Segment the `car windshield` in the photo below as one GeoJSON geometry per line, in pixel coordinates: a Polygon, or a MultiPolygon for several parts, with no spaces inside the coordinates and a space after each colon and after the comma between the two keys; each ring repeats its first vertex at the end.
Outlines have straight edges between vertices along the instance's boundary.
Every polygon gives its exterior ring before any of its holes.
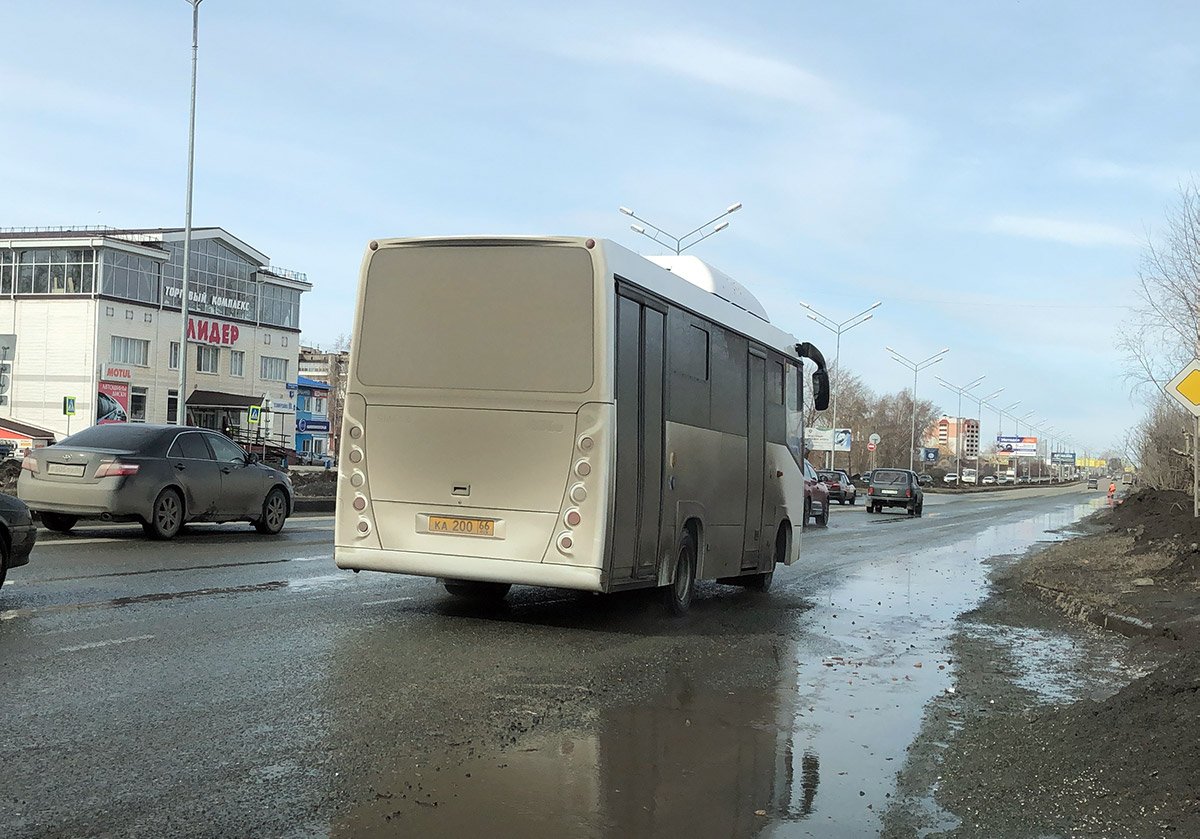
{"type": "Polygon", "coordinates": [[[871,482],[873,485],[902,484],[908,483],[908,477],[907,473],[900,471],[885,470],[883,471],[877,471],[873,473],[871,482]]]}

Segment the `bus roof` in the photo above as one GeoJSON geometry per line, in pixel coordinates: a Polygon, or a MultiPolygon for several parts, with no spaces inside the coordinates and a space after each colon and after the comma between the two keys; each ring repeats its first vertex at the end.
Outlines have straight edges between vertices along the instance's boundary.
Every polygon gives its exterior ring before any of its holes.
{"type": "Polygon", "coordinates": [[[600,243],[609,271],[668,300],[675,302],[717,323],[737,331],[793,358],[797,357],[796,346],[799,339],[770,323],[766,311],[755,297],[743,286],[724,273],[694,257],[644,257],[610,240],[601,240],[600,243]]]}
{"type": "MultiPolygon", "coordinates": [[[[692,256],[643,256],[609,239],[594,239],[594,251],[604,262],[608,272],[661,297],[693,311],[697,314],[755,340],[795,359],[797,338],[772,324],[760,302],[743,286],[727,274],[692,256]]],[[[477,235],[464,236],[377,239],[379,247],[411,246],[502,245],[575,245],[585,248],[589,237],[558,236],[477,235]]]]}

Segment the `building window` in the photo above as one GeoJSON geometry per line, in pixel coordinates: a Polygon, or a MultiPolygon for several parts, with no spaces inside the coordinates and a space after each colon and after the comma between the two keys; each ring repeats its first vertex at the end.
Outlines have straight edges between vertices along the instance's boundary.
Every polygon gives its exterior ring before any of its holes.
{"type": "Polygon", "coordinates": [[[179,350],[180,346],[179,342],[170,342],[169,351],[169,369],[178,370],[180,365],[179,350]]]}
{"type": "Polygon", "coordinates": [[[259,319],[261,323],[282,327],[298,327],[300,297],[301,291],[268,283],[264,283],[261,287],[259,303],[259,319]]]}
{"type": "Polygon", "coordinates": [[[146,340],[117,336],[112,336],[111,341],[110,362],[116,364],[126,364],[144,367],[149,366],[149,352],[150,342],[146,340]]]}
{"type": "Polygon", "coordinates": [[[263,337],[263,341],[264,345],[271,345],[271,335],[268,333],[264,333],[263,337]]]}
{"type": "Polygon", "coordinates": [[[144,321],[148,323],[152,323],[153,317],[151,313],[144,313],[144,321]]]}
{"type": "MultiPolygon", "coordinates": [[[[255,267],[242,256],[216,238],[193,238],[191,245],[189,295],[189,308],[193,313],[200,312],[221,317],[232,317],[254,322],[257,309],[257,283],[254,279],[255,267]]],[[[171,257],[162,267],[163,298],[166,305],[179,306],[183,256],[183,244],[179,240],[162,243],[171,257]]]]}
{"type": "Polygon", "coordinates": [[[313,395],[310,411],[314,414],[322,415],[326,415],[327,405],[327,398],[322,396],[313,395]]]}
{"type": "Polygon", "coordinates": [[[14,261],[9,261],[6,271],[4,258],[0,256],[0,292],[27,294],[90,294],[93,290],[96,258],[94,249],[56,249],[19,250],[14,261]],[[14,266],[15,270],[15,289],[14,284],[14,266]]]}
{"type": "Polygon", "coordinates": [[[230,376],[244,377],[244,362],[245,354],[243,351],[231,350],[230,355],[230,376]]]}
{"type": "Polygon", "coordinates": [[[288,377],[288,360],[283,358],[265,357],[261,357],[261,366],[260,377],[265,380],[272,381],[287,381],[288,377]]]}
{"type": "Polygon", "coordinates": [[[101,293],[122,299],[155,304],[159,303],[159,292],[161,281],[161,265],[159,261],[152,258],[114,249],[105,250],[104,267],[102,273],[101,293]]]}
{"type": "Polygon", "coordinates": [[[144,387],[132,386],[130,390],[130,399],[129,403],[130,407],[129,418],[130,422],[146,422],[147,389],[144,387]]]}
{"type": "Polygon", "coordinates": [[[105,309],[106,316],[110,317],[114,316],[115,312],[114,308],[108,305],[105,309]]]}
{"type": "Polygon", "coordinates": [[[172,389],[168,390],[167,403],[167,422],[170,424],[176,424],[178,415],[178,390],[172,389]]]}
{"type": "Polygon", "coordinates": [[[218,347],[197,345],[197,356],[196,371],[206,373],[218,373],[219,369],[219,357],[220,351],[218,347]]]}
{"type": "Polygon", "coordinates": [[[281,346],[283,347],[287,347],[289,342],[288,336],[282,336],[281,339],[281,346]]]}

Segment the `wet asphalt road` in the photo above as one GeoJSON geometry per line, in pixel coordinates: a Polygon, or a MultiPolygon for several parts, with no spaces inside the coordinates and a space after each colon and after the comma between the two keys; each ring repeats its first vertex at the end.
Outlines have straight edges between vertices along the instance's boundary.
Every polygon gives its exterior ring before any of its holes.
{"type": "Polygon", "coordinates": [[[954,666],[944,652],[952,621],[984,596],[988,557],[1022,551],[1087,513],[1102,493],[1050,487],[973,496],[929,495],[923,520],[835,505],[829,527],[805,532],[800,564],[778,572],[770,595],[705,584],[686,619],[669,620],[651,593],[601,597],[516,588],[505,606],[487,612],[452,601],[432,580],[342,572],[332,567],[330,518],[293,518],[280,537],[261,537],[245,526],[194,526],[170,546],[143,541],[139,528],[97,527],[38,544],[31,565],[11,572],[0,602],[0,836],[809,836],[861,836],[875,833],[927,701],[954,684],[954,666]]]}

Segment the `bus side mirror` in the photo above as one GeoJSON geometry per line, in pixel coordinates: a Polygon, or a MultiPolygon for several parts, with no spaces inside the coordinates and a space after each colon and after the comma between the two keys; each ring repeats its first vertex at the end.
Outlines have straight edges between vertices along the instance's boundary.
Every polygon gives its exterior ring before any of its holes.
{"type": "Polygon", "coordinates": [[[814,391],[814,406],[816,410],[821,411],[828,409],[830,398],[830,386],[828,372],[825,368],[818,368],[812,375],[812,380],[814,391]]]}

